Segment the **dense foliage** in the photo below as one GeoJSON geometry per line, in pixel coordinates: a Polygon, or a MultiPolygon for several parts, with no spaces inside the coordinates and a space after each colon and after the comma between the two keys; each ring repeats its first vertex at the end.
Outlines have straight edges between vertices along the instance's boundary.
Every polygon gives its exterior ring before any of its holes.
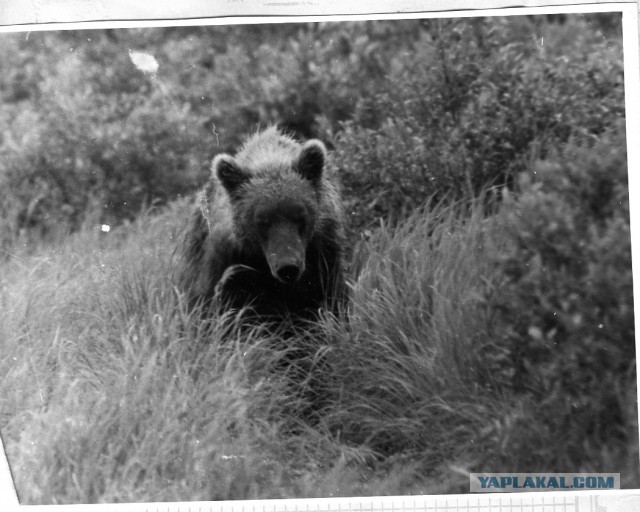
{"type": "MultiPolygon", "coordinates": [[[[593,145],[585,141],[572,140],[544,161],[538,163],[532,172],[519,174],[518,196],[509,196],[496,220],[507,239],[496,259],[502,278],[491,295],[490,306],[499,318],[494,331],[499,364],[494,369],[513,389],[536,398],[526,414],[543,418],[557,432],[571,431],[571,435],[556,435],[548,441],[550,448],[563,455],[557,466],[570,469],[572,459],[582,452],[585,440],[604,444],[621,438],[631,440],[622,425],[636,414],[634,318],[625,136],[624,126],[620,123],[603,134],[593,145]]],[[[525,438],[541,436],[527,429],[525,438]]],[[[546,460],[529,461],[543,468],[546,460]]]]}
{"type": "Polygon", "coordinates": [[[594,18],[570,17],[560,25],[528,17],[320,24],[60,32],[3,35],[0,88],[4,129],[0,139],[0,184],[11,193],[2,200],[4,239],[35,230],[39,236],[53,229],[77,229],[84,221],[114,223],[133,218],[145,206],[165,202],[200,186],[207,176],[212,154],[233,149],[258,126],[276,122],[300,137],[318,136],[335,145],[335,165],[342,177],[354,227],[364,228],[380,217],[401,219],[434,194],[476,194],[488,184],[510,183],[531,161],[577,133],[596,136],[623,113],[622,64],[614,16],[594,18]],[[146,52],[156,58],[160,68],[154,73],[137,70],[130,58],[131,51],[146,52]]]}
{"type": "Polygon", "coordinates": [[[566,34],[579,30],[581,19],[560,26],[539,27],[526,18],[492,20],[482,19],[464,23],[438,20],[426,24],[413,51],[399,54],[379,93],[361,100],[352,119],[346,122],[338,136],[336,159],[339,163],[356,225],[367,225],[376,216],[403,218],[433,194],[476,195],[488,185],[512,184],[517,174],[526,169],[534,158],[544,158],[550,149],[566,142],[573,135],[597,136],[623,114],[622,60],[612,57],[610,49],[599,41],[596,34],[569,39],[566,34]]]}

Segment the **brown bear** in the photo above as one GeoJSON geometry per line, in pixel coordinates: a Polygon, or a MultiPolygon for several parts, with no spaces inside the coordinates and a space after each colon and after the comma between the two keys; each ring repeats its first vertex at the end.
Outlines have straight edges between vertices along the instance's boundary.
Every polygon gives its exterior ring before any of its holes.
{"type": "Polygon", "coordinates": [[[235,157],[225,154],[216,156],[212,164],[212,178],[200,194],[184,235],[181,251],[179,286],[186,294],[190,305],[201,303],[206,307],[239,309],[245,306],[261,319],[290,317],[315,318],[321,308],[337,311],[344,297],[345,287],[343,271],[344,221],[341,203],[337,189],[325,172],[326,148],[318,139],[301,144],[272,127],[249,137],[235,157]]]}

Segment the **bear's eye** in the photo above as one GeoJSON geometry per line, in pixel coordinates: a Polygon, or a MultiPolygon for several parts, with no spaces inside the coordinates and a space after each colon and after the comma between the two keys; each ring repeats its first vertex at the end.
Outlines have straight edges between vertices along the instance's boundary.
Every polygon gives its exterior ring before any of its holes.
{"type": "Polygon", "coordinates": [[[255,216],[255,224],[262,230],[267,230],[270,224],[269,217],[265,215],[261,215],[259,214],[255,216]]]}
{"type": "Polygon", "coordinates": [[[306,220],[303,216],[299,216],[301,217],[297,217],[294,221],[295,223],[298,227],[300,233],[303,233],[307,227],[306,220]]]}

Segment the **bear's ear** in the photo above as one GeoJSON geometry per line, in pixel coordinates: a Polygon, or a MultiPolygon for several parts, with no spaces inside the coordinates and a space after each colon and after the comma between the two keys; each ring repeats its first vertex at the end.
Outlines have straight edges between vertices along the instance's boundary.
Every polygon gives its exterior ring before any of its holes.
{"type": "Polygon", "coordinates": [[[296,167],[297,172],[303,177],[309,180],[314,184],[318,184],[322,176],[326,157],[326,150],[324,145],[321,141],[313,139],[306,142],[301,149],[298,159],[296,167]]]}
{"type": "Polygon", "coordinates": [[[212,164],[212,170],[214,174],[228,192],[233,196],[241,185],[249,181],[250,175],[243,170],[237,163],[234,158],[226,154],[220,154],[215,157],[212,164]]]}

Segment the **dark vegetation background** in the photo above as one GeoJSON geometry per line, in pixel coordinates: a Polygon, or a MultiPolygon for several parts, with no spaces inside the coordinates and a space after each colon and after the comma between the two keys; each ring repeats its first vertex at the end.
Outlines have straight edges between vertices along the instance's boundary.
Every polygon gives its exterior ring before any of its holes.
{"type": "Polygon", "coordinates": [[[639,487],[636,379],[620,14],[584,15],[46,32],[1,35],[0,69],[0,333],[3,350],[0,425],[21,496],[29,502],[246,498],[468,491],[468,471],[605,471],[622,473],[623,485],[639,487]],[[351,231],[353,305],[348,323],[325,319],[312,346],[313,379],[286,387],[272,379],[283,350],[260,331],[222,347],[216,326],[186,335],[178,326],[192,321],[170,284],[171,254],[188,207],[186,198],[207,180],[213,155],[236,150],[245,135],[274,122],[301,138],[320,137],[331,149],[331,169],[341,180],[351,231]],[[135,68],[129,51],[149,53],[160,63],[156,74],[135,68]],[[292,415],[310,400],[321,420],[291,427],[292,415]],[[299,388],[317,389],[319,380],[326,400],[319,405],[299,388]],[[193,375],[193,365],[205,367],[208,380],[193,375]],[[121,386],[124,403],[108,393],[121,386]],[[198,356],[184,346],[200,346],[198,356]]]}

